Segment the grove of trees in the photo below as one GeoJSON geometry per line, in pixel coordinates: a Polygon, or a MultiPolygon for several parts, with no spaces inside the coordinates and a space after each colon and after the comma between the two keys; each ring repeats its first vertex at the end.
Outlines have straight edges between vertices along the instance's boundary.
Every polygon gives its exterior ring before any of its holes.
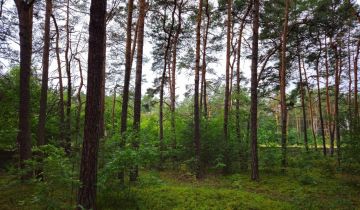
{"type": "Polygon", "coordinates": [[[360,209],[358,198],[360,181],[360,126],[358,82],[358,64],[360,49],[360,3],[353,0],[146,0],[13,0],[0,0],[0,182],[4,193],[0,195],[0,209],[17,209],[27,205],[30,209],[264,209],[323,209],[326,202],[329,209],[360,209]],[[211,198],[210,193],[221,193],[211,198]],[[296,198],[286,198],[289,193],[296,198]],[[250,199],[260,196],[258,201],[250,199]],[[14,197],[23,194],[24,198],[14,197]]]}

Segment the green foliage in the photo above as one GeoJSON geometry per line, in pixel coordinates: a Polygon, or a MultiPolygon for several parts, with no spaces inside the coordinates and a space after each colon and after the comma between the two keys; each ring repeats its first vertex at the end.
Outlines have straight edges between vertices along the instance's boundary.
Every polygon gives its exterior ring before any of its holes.
{"type": "Polygon", "coordinates": [[[110,138],[106,139],[105,143],[103,147],[104,154],[101,160],[103,164],[99,172],[98,187],[106,187],[109,182],[113,179],[117,177],[118,173],[123,170],[127,171],[131,166],[136,165],[140,167],[144,167],[148,165],[151,165],[156,163],[158,159],[158,151],[157,146],[153,145],[151,141],[147,141],[146,136],[140,133],[140,145],[138,149],[135,149],[132,144],[132,141],[136,138],[134,132],[128,131],[125,136],[125,143],[124,147],[120,147],[121,137],[118,135],[114,135],[110,138]]]}
{"type": "MultiPolygon", "coordinates": [[[[20,70],[18,67],[14,67],[8,72],[0,77],[0,107],[1,105],[0,114],[1,118],[0,123],[0,149],[10,150],[15,149],[16,145],[16,138],[18,131],[18,108],[19,106],[20,70]]],[[[37,113],[38,111],[40,95],[40,84],[34,77],[30,81],[30,90],[31,98],[30,105],[31,113],[37,113]]],[[[36,130],[35,123],[31,123],[31,132],[34,134],[36,130]]],[[[36,115],[31,115],[30,122],[36,122],[36,115]]]]}
{"type": "Polygon", "coordinates": [[[39,147],[34,147],[32,151],[34,155],[32,159],[28,160],[26,169],[17,171],[18,174],[27,173],[31,171],[33,175],[33,179],[28,182],[34,186],[32,194],[30,195],[31,199],[26,202],[40,206],[46,206],[47,209],[64,209],[73,207],[71,202],[75,195],[75,191],[79,186],[79,181],[75,178],[77,175],[74,170],[75,169],[66,155],[63,149],[52,145],[46,145],[39,147]]]}
{"type": "Polygon", "coordinates": [[[267,143],[269,144],[265,147],[260,148],[259,157],[259,163],[260,169],[262,169],[265,171],[271,172],[275,172],[279,170],[280,164],[281,152],[280,149],[277,144],[271,143],[267,143]]]}
{"type": "Polygon", "coordinates": [[[350,118],[350,125],[352,126],[350,130],[345,131],[345,134],[343,140],[343,152],[344,164],[347,166],[342,168],[354,174],[360,174],[360,155],[359,157],[360,151],[360,125],[359,118],[355,116],[352,118],[350,118]]]}

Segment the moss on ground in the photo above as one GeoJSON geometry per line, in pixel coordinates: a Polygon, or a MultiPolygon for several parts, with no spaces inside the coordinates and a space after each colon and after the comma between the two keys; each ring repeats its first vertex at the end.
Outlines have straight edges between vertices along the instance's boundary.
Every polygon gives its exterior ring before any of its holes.
{"type": "MultiPolygon", "coordinates": [[[[156,172],[142,171],[139,183],[120,190],[116,182],[100,188],[98,195],[98,209],[129,209],[160,210],[215,209],[227,209],[231,210],[240,209],[360,209],[359,195],[360,191],[360,176],[337,173],[332,176],[325,175],[316,169],[300,172],[294,169],[289,169],[286,176],[274,173],[262,173],[260,182],[250,182],[248,174],[237,174],[226,176],[209,175],[200,181],[196,181],[192,176],[177,172],[156,172]]],[[[46,209],[47,205],[43,203],[37,203],[34,199],[35,187],[31,184],[27,184],[11,181],[15,178],[4,174],[0,174],[0,209],[46,209]]],[[[61,196],[61,192],[55,194],[61,196]]]]}

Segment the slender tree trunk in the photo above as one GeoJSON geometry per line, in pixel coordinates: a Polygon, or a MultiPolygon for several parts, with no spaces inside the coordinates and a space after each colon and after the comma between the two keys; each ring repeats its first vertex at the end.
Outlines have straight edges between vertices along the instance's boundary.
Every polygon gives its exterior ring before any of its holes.
{"type": "Polygon", "coordinates": [[[314,116],[313,103],[312,98],[313,100],[312,93],[312,92],[309,85],[307,74],[305,67],[305,64],[303,59],[303,66],[305,81],[308,94],[309,99],[309,103],[310,119],[311,128],[314,141],[315,150],[317,150],[317,144],[316,131],[314,123],[314,116]]]}
{"type": "Polygon", "coordinates": [[[39,112],[38,131],[38,138],[37,145],[39,146],[44,145],[46,140],[45,137],[45,128],[46,118],[47,102],[48,80],[49,62],[50,40],[50,18],[52,11],[52,0],[46,0],[46,10],[45,19],[44,40],[43,54],[42,61],[43,70],[42,77],[42,84],[41,89],[40,108],[39,112]]]}
{"type": "MultiPolygon", "coordinates": [[[[137,45],[137,49],[136,72],[135,84],[134,107],[133,129],[135,133],[135,138],[132,143],[132,146],[137,150],[139,146],[140,142],[140,128],[141,106],[141,94],[142,72],[143,56],[144,34],[144,24],[146,13],[146,4],[145,0],[139,0],[139,23],[137,45]]],[[[134,165],[131,169],[130,174],[130,181],[135,182],[138,176],[138,166],[134,165]]]]}
{"type": "MultiPolygon", "coordinates": [[[[75,152],[79,147],[78,143],[81,136],[80,130],[81,124],[81,119],[82,105],[81,92],[83,85],[83,79],[82,68],[80,59],[74,56],[74,59],[78,62],[80,79],[80,83],[76,94],[78,106],[77,109],[76,118],[75,131],[76,135],[74,149],[75,147],[75,152]]],[[[76,158],[72,163],[72,173],[74,173],[76,166],[79,164],[76,158]]],[[[73,194],[75,189],[75,185],[73,182],[71,185],[71,193],[73,194]]],[[[71,203],[73,203],[73,198],[71,198],[71,203]]]]}
{"type": "Polygon", "coordinates": [[[298,135],[297,136],[296,144],[299,145],[299,144],[301,137],[301,130],[300,119],[297,114],[297,112],[295,112],[296,130],[298,135]]]}
{"type": "MultiPolygon", "coordinates": [[[[176,91],[176,74],[177,54],[177,50],[179,39],[180,34],[182,29],[182,10],[183,0],[179,4],[178,9],[178,23],[174,39],[172,55],[172,60],[171,79],[172,83],[171,84],[171,120],[172,140],[172,148],[175,152],[177,143],[176,140],[176,126],[175,121],[176,91]]],[[[173,160],[175,163],[176,157],[174,155],[173,160]]]]}
{"type": "MultiPolygon", "coordinates": [[[[19,131],[17,136],[17,140],[19,149],[19,153],[20,167],[22,170],[25,166],[25,161],[31,158],[31,145],[30,116],[30,87],[31,67],[32,45],[32,36],[33,14],[33,1],[28,2],[28,1],[15,0],[16,5],[18,13],[19,21],[20,50],[20,86],[19,117],[19,131]]],[[[28,178],[31,174],[25,174],[20,178],[24,179],[28,178]]]]}
{"type": "Polygon", "coordinates": [[[255,181],[259,181],[258,158],[257,132],[258,127],[257,118],[257,109],[258,101],[257,90],[258,82],[257,77],[258,55],[258,49],[259,27],[259,0],[254,0],[253,11],[252,10],[253,26],[252,53],[251,76],[251,104],[250,117],[251,121],[250,125],[251,133],[251,160],[252,158],[251,167],[251,179],[255,181]]]}
{"type": "Polygon", "coordinates": [[[304,90],[302,77],[301,64],[301,60],[300,51],[299,42],[297,46],[298,60],[299,77],[300,79],[300,86],[301,104],[302,108],[303,122],[304,143],[304,144],[306,151],[309,151],[308,143],[307,132],[307,124],[306,113],[306,109],[304,95],[304,90]]]}
{"type": "MultiPolygon", "coordinates": [[[[325,43],[326,49],[325,54],[326,80],[326,96],[327,110],[328,126],[330,141],[330,155],[333,156],[334,150],[334,132],[332,120],[332,112],[330,104],[329,85],[329,77],[330,77],[329,73],[328,54],[327,39],[325,36],[325,43]]],[[[332,45],[332,40],[330,37],[330,45],[332,45]]]]}
{"type": "MultiPolygon", "coordinates": [[[[80,120],[82,108],[82,105],[81,92],[83,85],[83,76],[81,63],[80,59],[75,57],[75,60],[77,60],[79,68],[80,80],[80,82],[77,93],[78,108],[77,110],[76,125],[76,129],[75,129],[77,134],[79,135],[80,133],[80,120]]],[[[76,144],[77,146],[77,141],[76,144]]]]}
{"type": "Polygon", "coordinates": [[[64,98],[64,93],[62,77],[61,61],[60,56],[60,50],[59,46],[60,38],[60,34],[56,19],[54,15],[51,15],[51,16],[53,20],[56,32],[56,45],[55,49],[57,62],[58,78],[59,82],[59,113],[60,123],[59,130],[61,142],[61,144],[65,145],[65,117],[64,98]]]}
{"type": "Polygon", "coordinates": [[[357,43],[356,52],[354,60],[354,106],[356,117],[357,121],[359,117],[358,94],[358,63],[360,47],[360,38],[357,43]]]}
{"type": "Polygon", "coordinates": [[[167,42],[165,46],[164,59],[164,63],[163,70],[161,78],[160,91],[159,112],[159,133],[160,153],[160,161],[159,168],[162,169],[162,164],[164,161],[163,152],[165,148],[164,142],[163,140],[164,136],[163,131],[163,114],[164,94],[164,89],[166,77],[166,71],[168,63],[170,53],[169,52],[171,48],[171,42],[175,21],[175,16],[177,5],[177,1],[175,1],[174,4],[174,8],[172,12],[170,30],[168,31],[167,32],[165,18],[164,19],[163,26],[163,30],[166,34],[167,35],[166,40],[167,42]]]}
{"type": "Polygon", "coordinates": [[[351,65],[351,57],[350,44],[350,40],[351,30],[349,26],[349,30],[347,42],[347,48],[348,66],[348,99],[348,108],[349,120],[351,117],[351,112],[353,104],[352,101],[352,82],[351,65]]]}
{"type": "Polygon", "coordinates": [[[226,74],[225,89],[224,111],[224,113],[223,136],[225,145],[224,154],[224,160],[225,164],[224,171],[223,171],[225,174],[229,172],[231,165],[230,167],[230,162],[228,154],[228,124],[229,112],[230,84],[230,64],[231,42],[231,26],[232,20],[231,16],[232,16],[231,12],[232,10],[232,2],[231,0],[227,0],[227,38],[226,59],[226,69],[225,76],[226,74]]]}
{"type": "Polygon", "coordinates": [[[135,51],[137,43],[138,32],[139,24],[139,20],[137,20],[135,28],[134,35],[132,43],[133,43],[131,51],[131,55],[130,70],[132,67],[133,61],[135,53],[135,51]]]}
{"type": "Polygon", "coordinates": [[[326,143],[324,127],[324,122],[322,110],[322,104],[320,88],[320,79],[319,64],[319,60],[321,56],[322,47],[320,38],[319,40],[320,48],[318,57],[317,57],[315,65],[316,72],[317,88],[318,106],[320,121],[321,130],[323,149],[323,153],[325,157],[327,152],[326,149],[326,143]]]}
{"type": "MultiPolygon", "coordinates": [[[[122,99],[121,122],[120,129],[121,139],[121,143],[120,141],[121,148],[125,146],[125,133],[127,129],[128,106],[129,100],[129,91],[132,61],[133,55],[134,54],[131,48],[132,40],[132,23],[133,5],[134,1],[133,0],[129,0],[127,6],[127,19],[126,38],[125,61],[125,72],[123,90],[122,99]]],[[[124,184],[124,170],[123,170],[119,172],[119,178],[122,185],[124,184]]],[[[135,41],[134,43],[133,47],[134,45],[135,47],[135,41]]]]}
{"type": "Polygon", "coordinates": [[[340,128],[339,109],[339,101],[340,85],[340,81],[342,69],[341,52],[341,46],[338,48],[337,44],[334,44],[333,47],[334,49],[336,62],[335,67],[335,97],[334,102],[335,108],[334,113],[335,111],[335,126],[337,150],[337,155],[338,165],[340,166],[341,155],[340,146],[340,128]]]}
{"type": "Polygon", "coordinates": [[[286,96],[286,50],[287,38],[288,26],[289,8],[289,4],[290,4],[289,0],[285,0],[285,4],[284,19],[282,35],[281,42],[281,57],[280,78],[280,95],[281,117],[281,134],[282,156],[282,160],[281,160],[284,171],[287,166],[287,148],[286,150],[287,144],[287,117],[286,96]]]}
{"type": "Polygon", "coordinates": [[[101,116],[101,112],[98,111],[101,109],[101,100],[102,84],[104,79],[104,71],[103,73],[105,62],[104,54],[105,46],[105,36],[106,0],[92,0],[90,10],[89,39],[88,68],[87,89],[85,115],[84,136],[82,151],[80,170],[80,179],[81,185],[78,192],[78,206],[82,206],[77,209],[96,209],[96,195],[97,173],[97,165],[99,142],[101,134],[99,125],[101,116]]]}
{"type": "Polygon", "coordinates": [[[252,7],[252,1],[250,1],[244,16],[242,17],[239,33],[239,39],[237,47],[237,54],[236,73],[236,94],[237,94],[235,106],[236,106],[236,132],[237,138],[240,143],[241,140],[240,119],[240,85],[241,75],[240,68],[241,50],[242,44],[243,30],[245,26],[246,22],[246,19],[248,16],[252,7]]]}
{"type": "Polygon", "coordinates": [[[114,88],[113,92],[113,96],[112,109],[112,133],[115,134],[115,116],[116,100],[116,96],[117,98],[116,92],[117,84],[114,88]]]}
{"type": "Polygon", "coordinates": [[[201,142],[200,137],[201,139],[200,128],[200,123],[199,102],[199,82],[200,60],[200,44],[201,38],[200,34],[201,30],[201,22],[203,9],[203,0],[199,0],[199,4],[198,9],[199,9],[197,17],[196,34],[196,45],[195,66],[195,78],[194,83],[195,81],[194,102],[194,134],[195,156],[195,166],[196,178],[198,179],[202,178],[202,169],[200,159],[201,146],[201,142]]]}
{"type": "MultiPolygon", "coordinates": [[[[232,22],[231,33],[231,43],[230,41],[231,48],[231,52],[230,59],[232,56],[232,60],[230,64],[230,68],[229,83],[229,112],[231,112],[233,104],[232,106],[233,101],[232,98],[233,89],[234,71],[235,64],[237,56],[237,50],[235,49],[236,43],[234,45],[234,39],[235,35],[234,30],[234,25],[232,22]]],[[[230,120],[231,122],[231,117],[230,120]]]]}
{"type": "Polygon", "coordinates": [[[105,129],[106,131],[104,115],[105,111],[105,96],[106,98],[105,91],[105,83],[106,77],[105,79],[106,65],[106,42],[107,38],[106,33],[106,27],[107,25],[105,23],[105,28],[104,41],[105,39],[104,46],[105,50],[103,51],[105,60],[105,65],[103,66],[104,70],[102,71],[104,75],[103,77],[105,78],[102,83],[102,88],[100,106],[101,106],[100,113],[101,111],[100,118],[100,124],[99,122],[100,130],[100,138],[104,138],[105,136],[105,129]]]}
{"type": "Polygon", "coordinates": [[[65,27],[66,31],[66,42],[65,53],[65,57],[67,80],[67,91],[66,112],[66,129],[66,136],[65,140],[66,140],[64,147],[67,154],[69,154],[71,149],[71,133],[72,135],[71,128],[71,107],[72,89],[71,72],[70,61],[69,57],[70,43],[70,36],[69,23],[70,19],[69,15],[70,11],[70,0],[67,0],[66,19],[66,23],[65,27]]]}
{"type": "Polygon", "coordinates": [[[209,4],[208,0],[205,0],[205,8],[206,22],[205,31],[203,35],[203,45],[202,64],[201,74],[202,76],[201,81],[202,85],[202,89],[200,99],[201,97],[203,102],[202,104],[200,100],[200,109],[202,109],[201,103],[202,105],[203,103],[203,114],[206,119],[208,116],[207,97],[207,93],[206,74],[206,70],[207,64],[206,60],[207,42],[208,36],[211,20],[210,12],[209,8],[209,4]]]}

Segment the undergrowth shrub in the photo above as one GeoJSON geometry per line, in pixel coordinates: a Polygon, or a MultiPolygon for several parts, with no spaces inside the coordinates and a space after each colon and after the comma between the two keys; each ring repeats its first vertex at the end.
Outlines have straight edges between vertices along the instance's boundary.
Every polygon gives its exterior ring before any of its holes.
{"type": "Polygon", "coordinates": [[[73,201],[76,191],[79,186],[79,182],[77,178],[75,167],[71,163],[69,159],[66,155],[64,149],[49,144],[38,147],[34,147],[32,151],[35,155],[27,163],[28,168],[24,170],[31,170],[34,175],[32,181],[35,187],[34,193],[32,196],[32,203],[37,204],[40,206],[46,206],[46,209],[65,209],[74,208],[71,201],[73,201]]]}

